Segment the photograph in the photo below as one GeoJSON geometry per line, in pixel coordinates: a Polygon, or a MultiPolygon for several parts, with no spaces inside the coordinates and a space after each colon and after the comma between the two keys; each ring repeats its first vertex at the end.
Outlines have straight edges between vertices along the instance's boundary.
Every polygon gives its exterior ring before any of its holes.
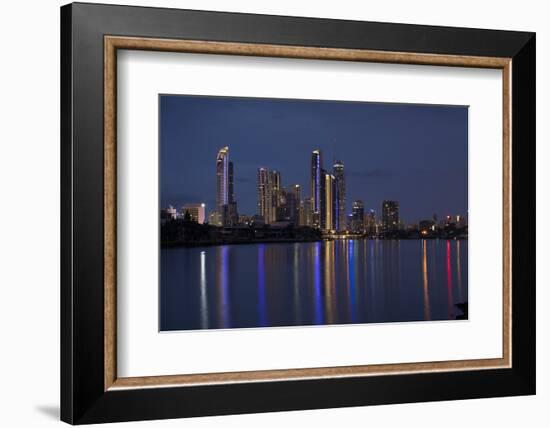
{"type": "MultiPolygon", "coordinates": [[[[8,90],[14,93],[13,111],[22,111],[9,141],[37,142],[3,145],[25,154],[10,177],[14,221],[3,221],[14,240],[8,251],[23,254],[7,283],[8,320],[22,320],[24,328],[6,329],[24,353],[6,353],[20,362],[51,345],[57,348],[27,367],[6,363],[40,381],[8,412],[9,426],[115,423],[171,424],[169,419],[182,418],[239,426],[282,425],[344,424],[367,419],[375,425],[425,424],[426,408],[437,422],[458,413],[457,425],[477,424],[482,414],[507,427],[520,425],[525,414],[540,416],[545,398],[536,387],[549,373],[537,369],[537,328],[545,311],[537,311],[538,246],[536,218],[544,220],[545,204],[537,204],[538,192],[537,97],[539,93],[537,51],[546,36],[541,16],[523,4],[495,13],[496,8],[454,8],[450,16],[433,4],[410,8],[377,4],[345,8],[267,6],[195,5],[72,3],[50,8],[37,1],[34,13],[21,13],[53,47],[26,52],[35,34],[11,29],[23,41],[6,44],[19,53],[8,90]],[[39,79],[29,79],[26,72],[52,60],[39,79]],[[29,303],[34,317],[23,317],[16,302],[29,303]],[[43,286],[49,270],[59,292],[43,286]],[[21,331],[35,331],[37,340],[21,339],[21,331]],[[30,286],[19,286],[26,273],[31,273],[30,286]],[[41,218],[59,216],[54,228],[41,218]],[[27,206],[40,207],[41,227],[36,228],[37,210],[27,206]],[[40,114],[28,115],[29,105],[36,105],[40,114]],[[35,261],[29,249],[43,247],[35,261]]],[[[10,391],[27,388],[17,375],[7,381],[10,391]]]]}
{"type": "Polygon", "coordinates": [[[160,331],[306,326],[468,319],[468,106],[409,104],[160,94],[159,98],[160,178],[159,200],[160,254],[160,331]]]}

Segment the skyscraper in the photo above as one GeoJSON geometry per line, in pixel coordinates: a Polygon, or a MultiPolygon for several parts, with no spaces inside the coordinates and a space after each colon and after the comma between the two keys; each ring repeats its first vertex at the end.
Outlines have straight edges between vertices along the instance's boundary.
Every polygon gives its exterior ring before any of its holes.
{"type": "Polygon", "coordinates": [[[317,149],[312,152],[311,161],[311,193],[312,205],[313,219],[312,223],[313,227],[322,228],[323,214],[322,212],[324,209],[322,201],[324,198],[323,190],[325,178],[322,169],[322,155],[321,150],[317,149]]]}
{"type": "Polygon", "coordinates": [[[388,200],[384,200],[382,204],[381,223],[383,233],[391,233],[395,232],[399,230],[399,205],[398,201],[388,200]]]}
{"type": "Polygon", "coordinates": [[[285,220],[289,221],[295,225],[298,225],[299,221],[299,215],[298,217],[299,210],[299,206],[296,198],[296,194],[290,191],[286,192],[285,209],[285,213],[286,215],[285,220]]]}
{"type": "Polygon", "coordinates": [[[366,233],[370,236],[375,236],[377,232],[376,221],[376,213],[373,209],[371,209],[367,212],[369,213],[365,213],[365,229],[366,233]]]}
{"type": "Polygon", "coordinates": [[[229,160],[228,165],[228,204],[236,202],[235,198],[234,189],[234,173],[233,162],[229,160]]]}
{"type": "Polygon", "coordinates": [[[336,225],[336,211],[338,198],[337,192],[336,181],[334,175],[326,173],[324,173],[325,183],[324,190],[325,194],[324,203],[325,207],[322,213],[321,229],[328,231],[334,230],[336,225]]]}
{"type": "Polygon", "coordinates": [[[295,184],[293,187],[293,191],[295,195],[297,201],[301,201],[301,187],[299,184],[295,184]]]}
{"type": "Polygon", "coordinates": [[[302,225],[313,227],[313,203],[312,198],[307,197],[309,198],[304,198],[303,205],[303,223],[302,225]]]}
{"type": "Polygon", "coordinates": [[[238,218],[237,206],[234,194],[234,171],[233,164],[229,159],[229,147],[225,146],[218,151],[216,165],[217,194],[216,195],[216,210],[219,220],[218,225],[227,226],[233,226],[237,224],[238,218]]]}
{"type": "Polygon", "coordinates": [[[336,224],[335,229],[338,231],[344,231],[346,228],[346,190],[345,181],[344,166],[343,162],[336,160],[333,165],[333,174],[336,180],[337,193],[338,193],[337,203],[336,224]]]}
{"type": "Polygon", "coordinates": [[[306,212],[305,203],[305,199],[299,202],[298,217],[298,225],[301,226],[306,226],[307,224],[306,212]]]}
{"type": "Polygon", "coordinates": [[[216,210],[220,215],[223,211],[223,206],[229,204],[229,147],[225,146],[218,151],[216,163],[216,210]]]}
{"type": "Polygon", "coordinates": [[[222,216],[224,226],[236,226],[239,222],[239,217],[237,207],[237,202],[235,198],[234,189],[234,169],[233,162],[229,160],[228,165],[228,202],[226,206],[224,206],[222,216]]]}
{"type": "Polygon", "coordinates": [[[301,186],[298,184],[296,184],[292,187],[295,207],[294,217],[294,224],[299,225],[304,225],[303,208],[301,197],[301,186]]]}
{"type": "Polygon", "coordinates": [[[355,233],[364,233],[364,205],[361,200],[357,200],[353,202],[352,209],[352,231],[355,233]]]}
{"type": "Polygon", "coordinates": [[[286,189],[287,188],[280,186],[276,192],[278,196],[276,199],[276,203],[273,208],[275,213],[276,213],[274,221],[289,221],[289,216],[288,195],[286,189]]]}
{"type": "Polygon", "coordinates": [[[271,196],[270,203],[270,217],[265,219],[265,223],[272,223],[280,219],[284,214],[283,210],[278,209],[284,204],[284,193],[281,186],[281,177],[280,172],[273,170],[268,172],[269,192],[271,196]]]}
{"type": "Polygon", "coordinates": [[[263,217],[263,219],[266,224],[269,223],[272,215],[272,198],[269,179],[269,171],[265,168],[258,168],[257,182],[258,200],[258,214],[263,217]]]}
{"type": "Polygon", "coordinates": [[[339,208],[340,204],[339,189],[337,185],[337,181],[333,175],[331,175],[332,181],[332,227],[331,229],[335,231],[337,230],[338,222],[338,218],[339,208]]]}

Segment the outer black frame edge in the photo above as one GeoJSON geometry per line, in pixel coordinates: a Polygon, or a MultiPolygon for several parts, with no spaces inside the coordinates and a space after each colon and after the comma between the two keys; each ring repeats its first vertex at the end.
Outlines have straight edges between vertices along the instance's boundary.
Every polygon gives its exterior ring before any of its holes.
{"type": "Polygon", "coordinates": [[[74,4],[61,7],[61,420],[76,424],[308,409],[535,394],[535,229],[520,226],[535,222],[535,37],[533,33],[345,21],[91,4],[74,4]],[[294,381],[110,391],[103,391],[103,47],[104,34],[117,35],[335,47],[447,54],[513,57],[512,106],[513,110],[512,137],[513,191],[512,239],[513,368],[506,369],[294,381]]]}
{"type": "Polygon", "coordinates": [[[70,423],[74,422],[73,413],[73,393],[72,334],[72,256],[72,214],[71,209],[72,201],[72,109],[72,9],[70,5],[61,8],[60,13],[61,32],[60,43],[60,57],[61,87],[60,100],[61,111],[60,122],[61,143],[60,150],[60,163],[61,167],[60,180],[61,191],[60,206],[60,228],[61,232],[60,245],[61,256],[60,261],[61,294],[60,313],[61,340],[60,359],[61,386],[60,391],[60,419],[70,423]]]}
{"type": "Polygon", "coordinates": [[[106,29],[112,25],[119,30],[108,34],[164,38],[182,38],[182,32],[186,39],[279,44],[290,45],[368,49],[390,51],[505,57],[513,57],[529,39],[533,33],[528,32],[392,23],[255,14],[131,6],[83,3],[76,2],[72,5],[101,28],[106,29]],[[162,21],[162,29],[157,25],[162,21]]]}
{"type": "Polygon", "coordinates": [[[512,66],[512,208],[512,232],[512,350],[513,366],[526,384],[527,388],[534,394],[536,390],[536,242],[536,110],[536,37],[534,32],[521,50],[513,57],[512,66]],[[527,232],[524,227],[525,223],[531,225],[527,232]]]}

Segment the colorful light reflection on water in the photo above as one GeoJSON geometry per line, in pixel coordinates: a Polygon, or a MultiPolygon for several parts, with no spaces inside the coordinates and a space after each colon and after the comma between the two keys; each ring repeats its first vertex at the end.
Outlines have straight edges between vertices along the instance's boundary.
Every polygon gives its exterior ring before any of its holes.
{"type": "Polygon", "coordinates": [[[161,330],[178,330],[365,323],[455,319],[461,312],[454,304],[468,301],[467,241],[411,240],[338,240],[325,242],[242,245],[193,248],[161,249],[161,330]]]}

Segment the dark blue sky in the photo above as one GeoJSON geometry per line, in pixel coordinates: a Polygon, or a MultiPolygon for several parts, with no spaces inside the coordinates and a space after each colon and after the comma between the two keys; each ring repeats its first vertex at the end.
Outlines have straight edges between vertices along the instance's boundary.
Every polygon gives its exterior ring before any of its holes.
{"type": "Polygon", "coordinates": [[[373,208],[379,213],[382,199],[399,200],[401,217],[408,223],[431,217],[435,212],[440,217],[447,214],[466,214],[468,181],[467,169],[468,109],[464,106],[453,106],[297,100],[162,95],[160,101],[160,202],[162,207],[172,204],[179,209],[183,203],[206,202],[208,214],[215,206],[215,162],[218,149],[227,145],[230,149],[230,160],[234,161],[235,191],[239,213],[252,215],[256,213],[256,169],[261,166],[281,171],[283,185],[301,184],[303,197],[310,196],[310,158],[312,149],[320,148],[323,152],[325,169],[332,171],[332,159],[340,159],[345,164],[347,212],[351,210],[352,200],[363,200],[366,209],[373,208]]]}

